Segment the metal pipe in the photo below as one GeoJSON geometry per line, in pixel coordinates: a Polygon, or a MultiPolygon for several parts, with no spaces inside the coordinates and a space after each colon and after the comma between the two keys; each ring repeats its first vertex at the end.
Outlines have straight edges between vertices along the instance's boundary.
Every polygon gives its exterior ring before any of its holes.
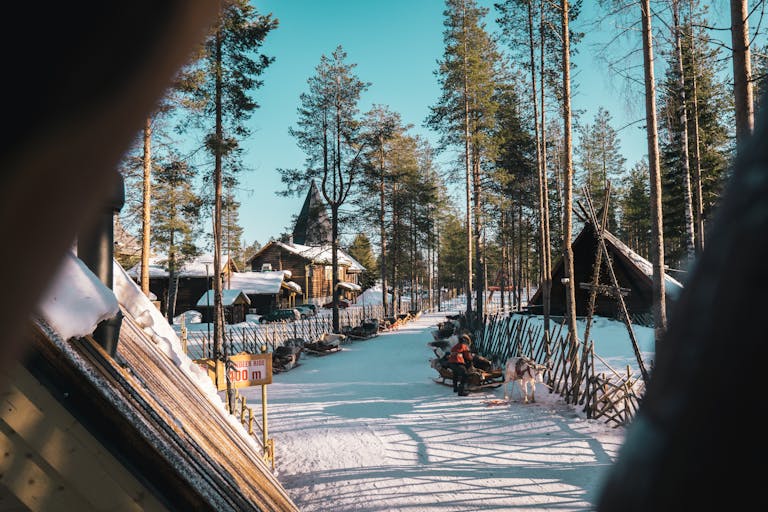
{"type": "MultiPolygon", "coordinates": [[[[114,234],[113,228],[114,214],[120,211],[124,204],[125,199],[123,177],[117,173],[116,186],[112,197],[108,198],[102,211],[89,230],[78,234],[77,248],[78,256],[85,264],[99,279],[108,289],[113,289],[114,234]]],[[[113,358],[116,352],[123,315],[119,310],[115,316],[101,322],[92,333],[94,338],[113,358]]]]}

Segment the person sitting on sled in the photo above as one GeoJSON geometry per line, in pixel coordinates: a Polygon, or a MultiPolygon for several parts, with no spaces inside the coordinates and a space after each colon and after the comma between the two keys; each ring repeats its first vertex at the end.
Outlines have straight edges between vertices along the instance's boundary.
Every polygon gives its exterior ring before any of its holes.
{"type": "Polygon", "coordinates": [[[466,396],[469,394],[465,388],[467,381],[467,371],[472,362],[473,357],[470,351],[471,338],[467,334],[463,334],[458,341],[451,349],[448,359],[448,366],[451,370],[453,375],[453,388],[454,392],[458,392],[459,396],[466,396]]]}

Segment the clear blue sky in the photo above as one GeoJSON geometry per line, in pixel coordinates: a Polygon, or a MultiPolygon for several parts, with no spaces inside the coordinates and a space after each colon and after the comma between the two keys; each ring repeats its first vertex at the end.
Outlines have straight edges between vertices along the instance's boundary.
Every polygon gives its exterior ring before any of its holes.
{"type": "MultiPolygon", "coordinates": [[[[255,111],[250,121],[252,135],[246,143],[245,164],[253,170],[242,175],[240,220],[247,243],[257,240],[263,244],[289,227],[302,205],[303,197],[278,197],[274,192],[283,188],[277,168],[301,167],[306,159],[288,132],[289,127],[295,125],[299,95],[306,90],[306,80],[313,74],[322,54],[329,55],[340,43],[348,53],[348,62],[357,63],[357,76],[372,84],[362,98],[360,107],[362,113],[375,104],[383,104],[400,113],[404,121],[414,125],[413,131],[435,141],[435,134],[421,127],[430,106],[434,104],[440,93],[434,74],[436,62],[443,55],[442,24],[443,0],[262,0],[254,3],[261,13],[272,13],[279,21],[279,27],[268,35],[263,48],[266,54],[276,59],[263,75],[264,85],[254,94],[261,107],[255,111]]],[[[611,30],[597,31],[587,25],[599,15],[597,1],[585,0],[585,8],[580,20],[573,28],[587,33],[575,56],[573,110],[584,110],[583,120],[591,123],[599,106],[607,108],[612,114],[616,130],[644,116],[643,97],[639,89],[627,93],[622,83],[609,81],[608,75],[594,57],[594,45],[611,37],[611,30]]],[[[646,148],[644,136],[640,124],[621,130],[622,148],[628,168],[645,156],[646,148]]],[[[480,4],[491,7],[488,23],[493,26],[492,0],[480,0],[480,4]]],[[[727,11],[727,3],[720,1],[720,9],[727,11]]],[[[663,71],[657,68],[657,78],[663,71]]]]}

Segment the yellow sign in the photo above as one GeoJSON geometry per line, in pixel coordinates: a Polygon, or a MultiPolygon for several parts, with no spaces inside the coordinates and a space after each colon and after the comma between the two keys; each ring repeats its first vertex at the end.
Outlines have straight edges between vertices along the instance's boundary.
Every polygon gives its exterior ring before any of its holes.
{"type": "MultiPolygon", "coordinates": [[[[229,358],[228,375],[232,386],[236,388],[272,384],[272,359],[271,354],[256,354],[240,353],[229,358]]],[[[219,360],[214,368],[214,361],[209,358],[194,360],[198,365],[206,371],[214,383],[218,382],[218,391],[226,390],[226,382],[224,374],[224,365],[219,360]]]]}

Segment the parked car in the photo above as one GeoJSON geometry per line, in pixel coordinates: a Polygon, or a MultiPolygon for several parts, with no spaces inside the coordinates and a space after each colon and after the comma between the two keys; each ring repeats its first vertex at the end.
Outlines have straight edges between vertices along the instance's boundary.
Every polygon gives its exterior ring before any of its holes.
{"type": "MultiPolygon", "coordinates": [[[[350,306],[350,302],[344,299],[339,299],[339,308],[343,309],[348,307],[350,306]]],[[[327,303],[322,306],[324,308],[333,308],[333,303],[332,301],[327,303]]]]}
{"type": "Polygon", "coordinates": [[[246,322],[253,323],[259,323],[262,316],[254,313],[249,313],[247,314],[246,315],[246,322]]]}
{"type": "Polygon", "coordinates": [[[305,318],[317,315],[317,310],[315,304],[302,304],[295,306],[295,309],[299,310],[300,314],[301,314],[301,318],[305,318]]]}
{"type": "Polygon", "coordinates": [[[259,320],[260,324],[261,323],[280,321],[286,321],[295,320],[301,318],[301,313],[297,309],[292,308],[288,309],[275,309],[261,316],[259,320]]]}

